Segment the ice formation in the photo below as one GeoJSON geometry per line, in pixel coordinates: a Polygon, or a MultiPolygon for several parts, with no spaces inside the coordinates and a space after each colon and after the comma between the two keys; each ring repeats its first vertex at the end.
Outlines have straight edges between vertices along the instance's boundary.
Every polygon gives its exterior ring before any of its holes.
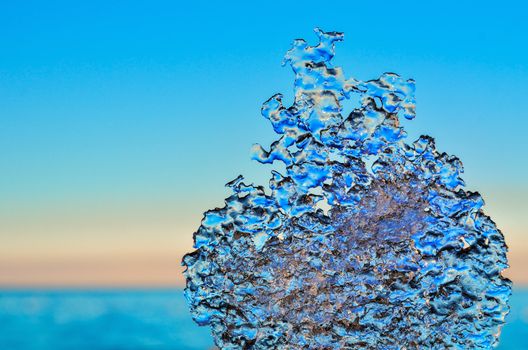
{"type": "Polygon", "coordinates": [[[279,138],[267,150],[258,145],[253,148],[253,158],[262,163],[284,162],[285,174],[273,171],[268,188],[245,184],[241,175],[228,184],[233,193],[225,201],[225,206],[208,211],[194,237],[195,251],[183,257],[187,285],[185,292],[194,320],[200,325],[210,325],[216,345],[223,349],[485,349],[495,346],[508,309],[511,282],[500,275],[507,266],[505,239],[492,220],[482,212],[483,201],[479,193],[466,191],[460,175],[463,169],[459,158],[436,151],[434,139],[424,135],[409,144],[399,118],[413,119],[415,115],[414,82],[388,72],[378,79],[367,81],[346,78],[341,68],[331,65],[335,42],[343,40],[343,33],[316,31],[320,42],[312,47],[303,40],[295,40],[285,59],[295,73],[295,98],[292,107],[283,106],[280,93],[272,97],[262,106],[262,113],[271,123],[279,138]],[[347,115],[343,114],[342,102],[359,93],[360,104],[347,115]]]}

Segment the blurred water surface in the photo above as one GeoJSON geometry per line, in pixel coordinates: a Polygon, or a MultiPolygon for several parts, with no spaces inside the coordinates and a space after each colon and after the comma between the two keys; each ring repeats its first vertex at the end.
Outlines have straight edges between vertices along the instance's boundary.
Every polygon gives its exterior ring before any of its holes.
{"type": "MultiPolygon", "coordinates": [[[[181,290],[152,290],[69,290],[65,291],[9,290],[0,291],[0,349],[19,350],[61,350],[65,349],[88,350],[155,349],[172,350],[211,349],[213,345],[208,328],[200,328],[192,322],[181,290]]],[[[501,337],[500,350],[513,350],[528,349],[528,289],[515,289],[511,301],[512,309],[501,337]]]]}
{"type": "Polygon", "coordinates": [[[53,350],[72,349],[81,350],[154,349],[181,350],[208,349],[212,347],[212,342],[208,328],[201,328],[194,324],[189,313],[181,290],[109,290],[101,291],[0,291],[0,349],[41,350],[53,350]]]}

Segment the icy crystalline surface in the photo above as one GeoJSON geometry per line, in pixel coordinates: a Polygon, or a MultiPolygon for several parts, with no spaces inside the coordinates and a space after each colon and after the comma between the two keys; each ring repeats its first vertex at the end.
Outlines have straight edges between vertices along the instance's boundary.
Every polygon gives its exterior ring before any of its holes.
{"type": "Polygon", "coordinates": [[[262,163],[284,162],[286,173],[272,172],[269,188],[244,184],[241,176],[229,183],[233,194],[225,200],[225,207],[208,211],[194,236],[195,250],[183,258],[187,283],[185,292],[194,320],[201,325],[210,325],[216,344],[223,349],[466,349],[489,348],[496,344],[507,312],[511,283],[500,274],[507,267],[505,239],[492,220],[482,212],[483,201],[479,193],[464,191],[461,160],[436,150],[434,140],[426,135],[409,144],[399,119],[414,119],[414,82],[386,72],[378,79],[364,82],[345,77],[342,69],[331,64],[335,42],[343,40],[342,33],[317,31],[320,43],[311,47],[303,40],[296,40],[284,59],[295,72],[295,99],[292,107],[283,106],[280,93],[272,97],[262,106],[262,113],[271,123],[279,138],[267,149],[258,145],[253,148],[253,158],[262,163]],[[360,94],[361,101],[357,108],[344,114],[341,104],[353,94],[360,94]]]}

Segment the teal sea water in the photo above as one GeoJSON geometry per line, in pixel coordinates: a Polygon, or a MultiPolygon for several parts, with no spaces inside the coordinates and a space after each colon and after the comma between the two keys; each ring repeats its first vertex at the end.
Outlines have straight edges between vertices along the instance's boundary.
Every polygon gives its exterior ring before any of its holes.
{"type": "MultiPolygon", "coordinates": [[[[164,349],[162,350],[211,349],[213,345],[208,327],[201,328],[194,324],[189,314],[182,290],[94,290],[86,291],[78,290],[56,291],[18,290],[0,290],[0,349],[19,350],[61,350],[66,349],[87,350],[164,349]]],[[[517,350],[528,349],[528,289],[514,289],[511,301],[511,312],[502,333],[499,350],[517,350]]]]}

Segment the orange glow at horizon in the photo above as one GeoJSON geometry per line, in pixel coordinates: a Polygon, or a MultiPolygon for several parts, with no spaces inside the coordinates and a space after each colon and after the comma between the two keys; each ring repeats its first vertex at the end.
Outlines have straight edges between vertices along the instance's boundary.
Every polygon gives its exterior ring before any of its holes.
{"type": "MultiPolygon", "coordinates": [[[[15,216],[0,216],[0,287],[183,287],[184,281],[180,264],[183,254],[192,251],[192,233],[199,225],[204,209],[221,204],[205,201],[192,203],[186,207],[174,202],[158,202],[138,201],[139,205],[117,203],[90,205],[46,207],[22,210],[18,208],[15,216]]],[[[503,273],[517,285],[528,285],[528,249],[526,208],[524,191],[495,191],[483,196],[486,200],[485,212],[491,216],[505,234],[509,249],[508,253],[510,268],[503,273]]]]}
{"type": "MultiPolygon", "coordinates": [[[[128,257],[83,258],[53,259],[39,259],[19,261],[10,261],[0,260],[0,287],[130,287],[184,287],[185,283],[182,273],[184,269],[179,265],[183,254],[176,254],[170,255],[165,254],[156,256],[128,257]]],[[[524,254],[514,253],[508,254],[511,267],[502,273],[514,282],[514,285],[528,285],[528,276],[525,269],[528,260],[524,254]]]]}

